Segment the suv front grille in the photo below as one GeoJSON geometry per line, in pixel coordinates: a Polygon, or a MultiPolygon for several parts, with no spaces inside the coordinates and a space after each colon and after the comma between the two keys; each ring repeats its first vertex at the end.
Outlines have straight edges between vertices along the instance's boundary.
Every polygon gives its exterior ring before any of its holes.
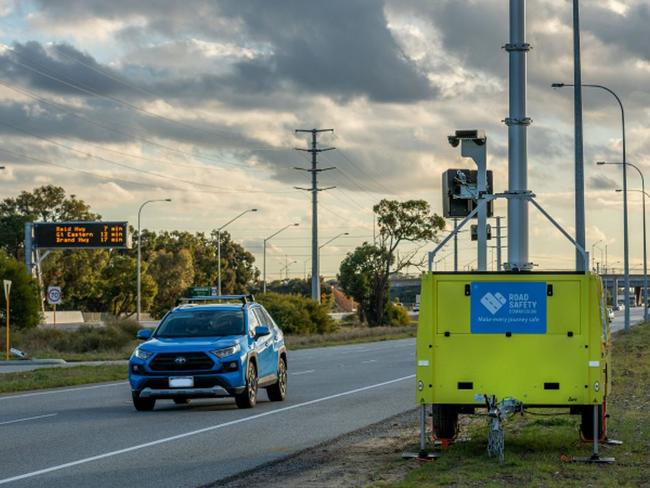
{"type": "Polygon", "coordinates": [[[158,353],[153,359],[150,364],[150,368],[155,371],[185,371],[208,370],[213,369],[214,363],[205,353],[199,352],[189,352],[185,353],[158,353]]]}

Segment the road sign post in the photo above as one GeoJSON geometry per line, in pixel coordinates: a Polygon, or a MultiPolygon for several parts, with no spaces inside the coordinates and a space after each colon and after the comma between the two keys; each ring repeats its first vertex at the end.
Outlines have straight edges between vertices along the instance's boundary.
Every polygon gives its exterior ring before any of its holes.
{"type": "Polygon", "coordinates": [[[53,305],[53,326],[56,326],[56,306],[61,303],[62,295],[61,287],[57,286],[48,286],[47,296],[48,304],[53,305]]]}
{"type": "Polygon", "coordinates": [[[12,282],[9,280],[3,280],[4,290],[6,305],[6,360],[9,360],[10,356],[10,297],[10,293],[12,282]]]}

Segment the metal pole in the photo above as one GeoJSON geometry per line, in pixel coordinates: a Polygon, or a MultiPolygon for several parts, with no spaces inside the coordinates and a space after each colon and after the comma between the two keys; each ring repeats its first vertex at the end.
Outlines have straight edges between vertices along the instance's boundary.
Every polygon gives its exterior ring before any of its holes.
{"type": "Polygon", "coordinates": [[[220,297],[222,295],[221,290],[221,241],[220,237],[221,231],[220,229],[217,229],[218,251],[218,282],[217,293],[220,297]]]}
{"type": "MultiPolygon", "coordinates": [[[[584,193],[584,164],[583,141],[583,121],[582,98],[581,63],[580,23],[579,16],[579,0],[573,0],[573,35],[574,57],[574,114],[575,146],[575,210],[576,242],[583,248],[585,248],[585,216],[584,193]]],[[[584,267],[584,260],[576,248],[576,271],[587,271],[584,267]]]]}
{"type": "Polygon", "coordinates": [[[454,218],[454,232],[455,230],[454,237],[454,272],[458,272],[458,235],[456,231],[457,231],[458,225],[458,218],[454,218]]]}
{"type": "Polygon", "coordinates": [[[312,170],[311,174],[312,178],[312,278],[311,289],[312,299],[320,303],[320,281],[319,258],[318,235],[318,198],[317,175],[317,133],[315,129],[312,132],[312,170]]]}
{"type": "Polygon", "coordinates": [[[501,238],[501,217],[497,215],[496,220],[497,224],[496,233],[496,251],[497,271],[501,271],[502,265],[502,261],[501,238]]]}
{"type": "MultiPolygon", "coordinates": [[[[508,127],[508,175],[509,179],[508,192],[519,194],[527,191],[527,127],[532,123],[526,115],[527,54],[531,46],[525,41],[526,25],[526,0],[510,0],[510,41],[505,47],[509,54],[509,116],[505,121],[508,127]]],[[[530,269],[528,254],[528,202],[524,199],[508,199],[508,269],[526,270],[530,269]]]]}
{"type": "Polygon", "coordinates": [[[33,223],[27,222],[24,226],[24,240],[25,258],[25,262],[28,274],[32,277],[34,265],[33,264],[33,223]]]}
{"type": "Polygon", "coordinates": [[[420,409],[420,456],[426,456],[426,404],[421,404],[420,409]]]}
{"type": "Polygon", "coordinates": [[[648,320],[648,293],[647,270],[647,252],[646,229],[646,201],[645,186],[644,181],[642,176],[643,209],[643,260],[644,274],[643,278],[644,290],[643,297],[644,317],[644,321],[647,322],[648,320]]]}
{"type": "Polygon", "coordinates": [[[266,249],[267,239],[264,239],[263,244],[263,293],[266,294],[266,249]]]}

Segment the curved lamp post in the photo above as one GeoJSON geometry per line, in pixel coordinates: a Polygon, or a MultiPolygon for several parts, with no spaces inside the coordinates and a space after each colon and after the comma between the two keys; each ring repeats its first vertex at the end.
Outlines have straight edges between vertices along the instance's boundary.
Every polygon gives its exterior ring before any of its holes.
{"type": "Polygon", "coordinates": [[[148,204],[158,202],[172,202],[171,198],[166,199],[158,199],[148,200],[142,203],[138,211],[138,216],[137,220],[138,232],[137,259],[137,300],[136,319],[139,324],[141,317],[141,240],[141,217],[142,209],[148,204]]]}
{"type": "Polygon", "coordinates": [[[218,251],[218,284],[217,291],[219,296],[221,296],[221,238],[220,240],[221,231],[226,227],[247,213],[252,212],[256,212],[259,210],[256,208],[251,208],[253,209],[248,209],[242,212],[232,219],[217,229],[218,251]]]}
{"type": "Polygon", "coordinates": [[[266,279],[266,245],[268,241],[290,227],[295,226],[299,226],[299,223],[292,223],[294,224],[289,224],[279,230],[270,236],[264,239],[263,244],[263,293],[266,293],[267,282],[266,279]]]}

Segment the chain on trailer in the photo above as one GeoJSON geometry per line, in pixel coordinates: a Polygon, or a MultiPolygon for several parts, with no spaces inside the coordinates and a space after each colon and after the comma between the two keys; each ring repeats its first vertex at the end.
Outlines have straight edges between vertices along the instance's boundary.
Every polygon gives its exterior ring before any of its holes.
{"type": "Polygon", "coordinates": [[[503,428],[503,423],[511,416],[519,412],[523,413],[523,403],[513,398],[505,398],[498,403],[495,395],[484,395],[487,408],[488,424],[489,422],[487,452],[490,457],[498,457],[500,463],[504,461],[505,441],[505,434],[503,428]]]}

